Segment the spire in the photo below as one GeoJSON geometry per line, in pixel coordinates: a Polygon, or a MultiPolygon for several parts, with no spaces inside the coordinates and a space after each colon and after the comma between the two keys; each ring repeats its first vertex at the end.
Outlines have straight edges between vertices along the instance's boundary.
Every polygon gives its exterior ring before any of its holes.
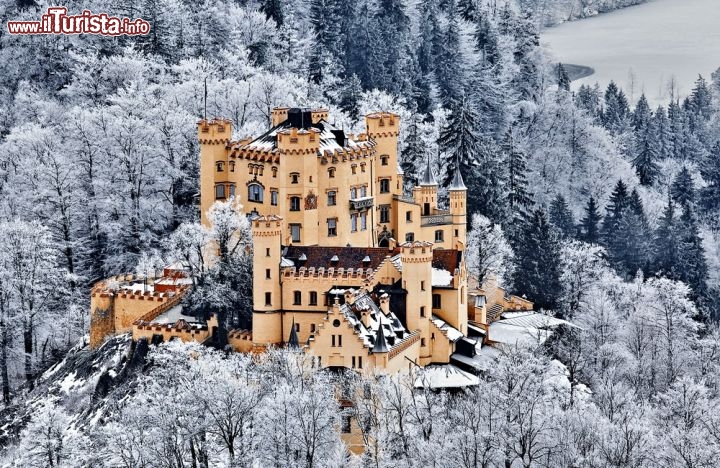
{"type": "Polygon", "coordinates": [[[292,327],[291,325],[291,330],[288,342],[288,347],[295,349],[299,349],[300,348],[298,336],[296,330],[294,317],[293,316],[292,327]]]}
{"type": "Polygon", "coordinates": [[[427,165],[422,179],[420,183],[421,186],[436,186],[438,185],[431,167],[430,157],[428,155],[427,161],[427,165]]]}
{"type": "Polygon", "coordinates": [[[455,161],[455,169],[453,179],[449,190],[467,190],[463,180],[461,172],[459,158],[456,154],[455,161]]]}
{"type": "Polygon", "coordinates": [[[372,350],[373,353],[385,353],[389,351],[386,340],[384,334],[382,324],[382,320],[381,318],[382,314],[378,314],[378,327],[376,335],[375,340],[374,346],[372,350]]]}

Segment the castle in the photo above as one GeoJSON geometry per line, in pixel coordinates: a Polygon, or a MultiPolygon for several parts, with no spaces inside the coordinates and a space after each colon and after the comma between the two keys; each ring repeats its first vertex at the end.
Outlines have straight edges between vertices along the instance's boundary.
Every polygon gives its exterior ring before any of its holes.
{"type": "MultiPolygon", "coordinates": [[[[232,122],[222,119],[202,120],[197,124],[200,147],[200,199],[201,223],[208,225],[207,212],[214,202],[239,197],[251,221],[253,245],[253,309],[251,330],[232,330],[227,337],[230,345],[239,352],[259,352],[270,346],[293,346],[312,353],[322,367],[345,367],[361,372],[378,368],[392,373],[410,365],[461,363],[457,356],[472,357],[486,333],[486,311],[499,308],[532,308],[532,303],[494,291],[468,290],[468,276],[465,261],[467,190],[458,169],[449,188],[448,210],[438,207],[438,185],[428,162],[420,182],[409,196],[403,193],[403,174],[399,167],[397,154],[400,117],[391,113],[376,113],[365,116],[366,132],[356,136],[330,125],[327,109],[274,108],[271,114],[271,128],[258,138],[232,141],[232,122]]],[[[188,286],[181,270],[168,269],[150,283],[129,276],[99,283],[93,290],[91,317],[91,346],[97,346],[108,334],[131,330],[135,339],[144,338],[157,342],[175,338],[202,342],[213,335],[214,317],[202,324],[182,315],[181,297],[188,286]]]]}

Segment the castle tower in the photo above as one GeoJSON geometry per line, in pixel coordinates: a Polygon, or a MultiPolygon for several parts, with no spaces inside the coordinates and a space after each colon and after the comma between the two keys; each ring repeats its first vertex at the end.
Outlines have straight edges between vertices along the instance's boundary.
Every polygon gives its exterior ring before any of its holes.
{"type": "Polygon", "coordinates": [[[438,186],[431,164],[429,157],[428,157],[426,167],[422,178],[419,185],[413,189],[413,195],[415,202],[421,205],[421,216],[427,216],[432,215],[437,208],[438,186]]]}
{"type": "Polygon", "coordinates": [[[282,314],[280,273],[281,249],[282,217],[271,215],[269,216],[261,216],[252,221],[252,231],[254,251],[253,258],[253,318],[252,322],[253,334],[252,333],[253,343],[256,347],[265,347],[271,344],[280,344],[284,337],[281,319],[282,314]]]}
{"type": "Polygon", "coordinates": [[[425,365],[430,362],[431,354],[429,323],[432,313],[432,274],[433,244],[428,242],[417,241],[401,244],[402,279],[403,289],[407,290],[406,303],[406,324],[409,332],[419,331],[421,336],[420,357],[420,365],[425,365]]]}
{"type": "Polygon", "coordinates": [[[227,178],[230,170],[226,147],[230,141],[232,134],[232,124],[230,120],[222,119],[203,120],[198,122],[198,137],[200,144],[200,196],[201,224],[209,226],[206,214],[208,210],[216,200],[224,200],[230,197],[234,192],[234,184],[227,178]]]}
{"type": "Polygon", "coordinates": [[[370,195],[374,197],[376,214],[374,222],[391,232],[396,232],[397,213],[390,213],[393,199],[393,195],[402,195],[403,189],[403,176],[398,164],[397,148],[400,125],[400,117],[392,113],[383,112],[366,115],[366,129],[367,137],[373,140],[376,144],[375,148],[376,152],[372,166],[372,182],[370,195]]]}
{"type": "Polygon", "coordinates": [[[453,247],[459,250],[464,250],[466,242],[467,220],[467,189],[464,183],[461,173],[459,158],[455,157],[455,169],[454,176],[449,191],[449,209],[452,217],[453,231],[453,247]]]}

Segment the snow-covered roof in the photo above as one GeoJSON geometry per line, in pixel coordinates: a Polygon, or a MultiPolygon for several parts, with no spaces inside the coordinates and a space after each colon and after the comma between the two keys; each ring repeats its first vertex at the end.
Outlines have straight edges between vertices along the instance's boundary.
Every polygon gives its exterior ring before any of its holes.
{"type": "Polygon", "coordinates": [[[442,269],[432,268],[432,286],[444,287],[452,285],[452,275],[449,271],[442,269]]]}
{"type": "Polygon", "coordinates": [[[340,306],[341,311],[352,326],[356,334],[360,336],[365,346],[376,352],[386,352],[379,349],[375,349],[378,344],[378,333],[382,334],[385,345],[379,344],[382,348],[386,347],[388,351],[410,335],[392,310],[386,315],[367,293],[359,293],[354,298],[352,304],[346,303],[340,306]],[[368,314],[366,324],[361,319],[362,314],[368,314]]]}
{"type": "Polygon", "coordinates": [[[414,385],[416,388],[447,389],[448,388],[460,388],[479,385],[480,381],[478,377],[462,370],[450,363],[445,365],[431,365],[426,367],[421,371],[421,375],[417,378],[414,385]]]}
{"type": "Polygon", "coordinates": [[[554,328],[560,325],[576,326],[570,322],[547,315],[534,312],[511,312],[503,314],[503,319],[490,324],[489,329],[489,338],[492,342],[513,345],[519,344],[532,345],[543,343],[553,332],[554,328]]]}
{"type": "Polygon", "coordinates": [[[433,323],[442,331],[444,332],[450,341],[454,342],[458,340],[464,336],[460,331],[453,327],[443,320],[433,314],[432,319],[433,323]]]}

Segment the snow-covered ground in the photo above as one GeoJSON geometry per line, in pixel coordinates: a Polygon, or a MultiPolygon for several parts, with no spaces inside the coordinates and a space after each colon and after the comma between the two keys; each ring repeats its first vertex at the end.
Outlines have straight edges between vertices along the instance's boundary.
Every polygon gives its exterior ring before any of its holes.
{"type": "Polygon", "coordinates": [[[560,25],[543,32],[541,41],[550,47],[552,53],[560,62],[584,65],[594,68],[595,74],[573,82],[575,89],[581,85],[599,83],[603,89],[612,80],[619,84],[635,102],[643,90],[650,101],[655,104],[665,103],[669,98],[668,85],[671,79],[675,79],[677,93],[682,97],[688,95],[699,73],[709,80],[711,73],[720,67],[720,0],[652,0],[647,3],[586,19],[560,25]]]}

